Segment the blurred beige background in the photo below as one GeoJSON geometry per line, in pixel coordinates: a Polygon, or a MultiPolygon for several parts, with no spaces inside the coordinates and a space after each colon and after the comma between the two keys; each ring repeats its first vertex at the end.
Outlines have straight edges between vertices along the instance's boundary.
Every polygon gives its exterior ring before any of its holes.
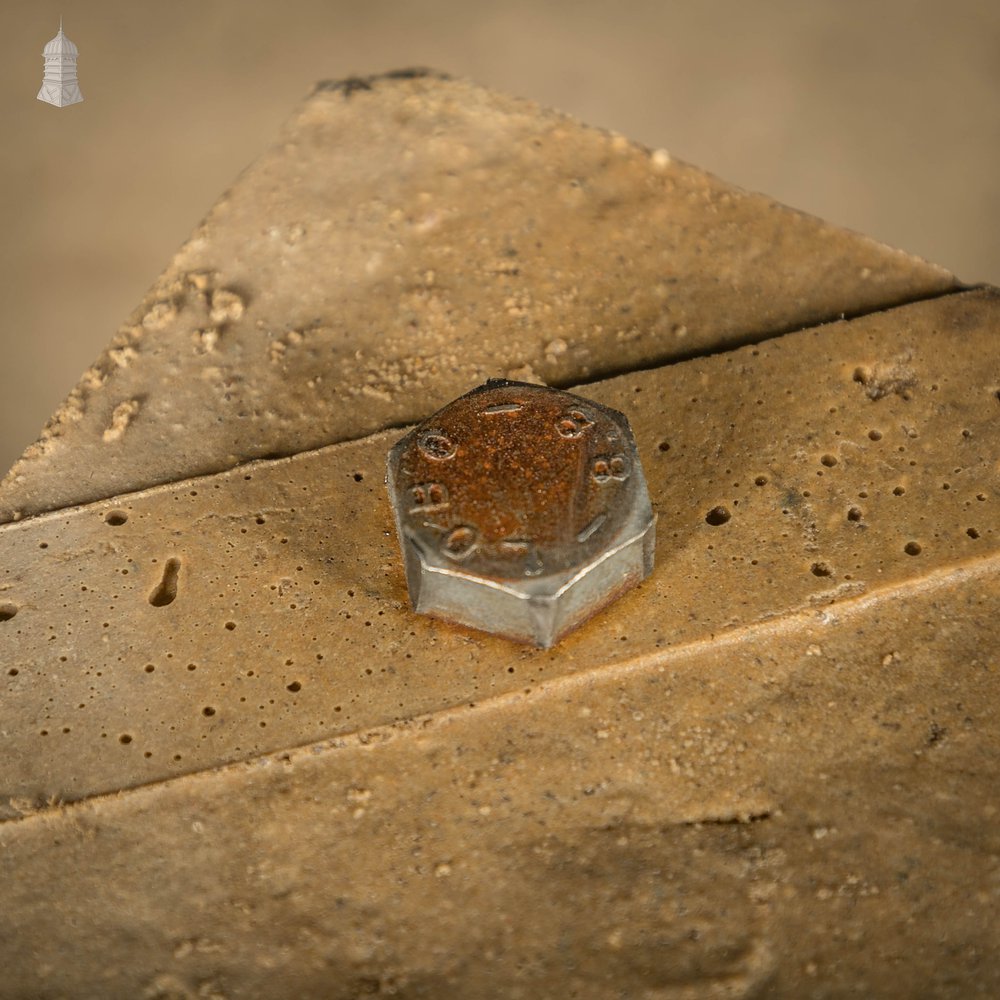
{"type": "Polygon", "coordinates": [[[0,246],[0,472],[10,466],[226,186],[259,154],[316,80],[424,64],[556,107],[697,164],[729,180],[944,264],[966,281],[1000,281],[1000,85],[1000,5],[977,0],[812,0],[628,2],[509,0],[501,5],[450,0],[424,2],[321,0],[169,0],[4,0],[0,7],[0,121],[0,212],[5,226],[0,246]],[[42,79],[42,46],[56,33],[61,13],[67,35],[78,45],[82,104],[59,109],[35,100],[42,79]]]}

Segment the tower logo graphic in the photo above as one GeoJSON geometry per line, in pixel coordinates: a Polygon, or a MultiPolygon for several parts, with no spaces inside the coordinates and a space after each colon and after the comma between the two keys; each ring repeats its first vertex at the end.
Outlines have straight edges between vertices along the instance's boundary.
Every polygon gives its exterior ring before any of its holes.
{"type": "Polygon", "coordinates": [[[76,64],[78,56],[78,50],[75,44],[64,35],[61,17],[59,33],[45,45],[43,50],[44,68],[44,79],[36,99],[61,107],[81,102],[83,98],[78,84],[76,64]]]}

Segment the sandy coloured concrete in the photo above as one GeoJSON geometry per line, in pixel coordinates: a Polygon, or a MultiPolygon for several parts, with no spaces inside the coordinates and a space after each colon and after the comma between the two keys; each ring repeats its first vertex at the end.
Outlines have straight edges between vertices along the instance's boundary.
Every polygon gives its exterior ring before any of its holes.
{"type": "Polygon", "coordinates": [[[231,467],[251,459],[294,453],[415,421],[489,376],[505,375],[567,386],[953,290],[958,282],[944,269],[729,185],[695,168],[533,104],[434,73],[405,74],[319,86],[287,123],[280,137],[224,194],[0,486],[0,522],[231,467]]]}
{"type": "Polygon", "coordinates": [[[410,614],[381,469],[397,431],[37,517],[0,528],[6,819],[0,826],[0,950],[5,996],[200,997],[681,997],[994,996],[1000,987],[995,910],[1000,892],[995,793],[999,747],[997,380],[991,347],[1000,317],[995,291],[957,294],[587,386],[583,392],[630,415],[660,520],[654,576],[549,652],[410,614]]]}
{"type": "Polygon", "coordinates": [[[943,270],[726,185],[698,170],[529,104],[433,74],[318,87],[275,144],[223,197],[0,489],[0,998],[522,998],[993,997],[1000,994],[1000,850],[995,792],[1000,768],[1000,517],[1000,380],[995,361],[1000,302],[996,289],[964,290],[943,270]],[[649,579],[549,651],[411,614],[384,481],[385,455],[404,427],[493,373],[562,384],[625,413],[634,429],[658,521],[657,563],[649,579]]]}

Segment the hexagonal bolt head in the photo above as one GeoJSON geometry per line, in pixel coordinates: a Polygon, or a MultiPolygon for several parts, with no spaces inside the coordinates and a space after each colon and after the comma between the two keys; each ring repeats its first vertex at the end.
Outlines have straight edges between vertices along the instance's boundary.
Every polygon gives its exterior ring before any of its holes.
{"type": "Polygon", "coordinates": [[[532,384],[492,379],[438,411],[402,438],[389,452],[387,482],[404,561],[411,605],[415,611],[547,648],[649,574],[653,561],[656,522],[629,422],[621,413],[573,394],[532,384]]]}

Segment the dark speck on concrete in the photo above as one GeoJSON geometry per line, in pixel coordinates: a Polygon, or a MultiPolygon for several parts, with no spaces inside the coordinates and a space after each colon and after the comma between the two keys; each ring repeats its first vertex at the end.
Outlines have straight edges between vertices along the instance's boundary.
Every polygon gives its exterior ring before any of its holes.
{"type": "Polygon", "coordinates": [[[361,77],[353,76],[338,80],[324,80],[317,83],[314,89],[314,93],[325,91],[341,91],[347,99],[357,92],[372,90],[375,83],[379,81],[392,80],[404,80],[428,77],[444,80],[451,78],[449,74],[428,68],[414,67],[361,77]]]}

